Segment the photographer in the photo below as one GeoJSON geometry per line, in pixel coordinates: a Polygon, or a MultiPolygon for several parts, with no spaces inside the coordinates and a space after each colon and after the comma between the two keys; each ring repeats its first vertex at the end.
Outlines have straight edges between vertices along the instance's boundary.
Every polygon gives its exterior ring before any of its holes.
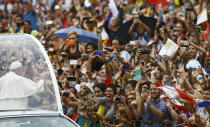
{"type": "Polygon", "coordinates": [[[150,28],[141,21],[137,15],[136,19],[135,17],[132,25],[129,30],[129,33],[132,38],[136,40],[138,40],[140,46],[146,46],[149,41],[149,37],[150,39],[151,32],[150,28]]]}
{"type": "Polygon", "coordinates": [[[63,105],[62,105],[64,109],[64,114],[68,116],[70,118],[72,118],[75,113],[77,113],[77,97],[76,99],[77,94],[77,90],[73,87],[70,86],[68,87],[64,90],[62,92],[62,96],[61,100],[63,101],[63,105]]]}
{"type": "Polygon", "coordinates": [[[131,57],[129,53],[125,50],[123,48],[123,42],[120,38],[116,37],[114,37],[112,42],[111,47],[115,50],[112,52],[116,55],[117,59],[114,60],[117,60],[118,65],[127,63],[127,61],[128,63],[131,57]]]}

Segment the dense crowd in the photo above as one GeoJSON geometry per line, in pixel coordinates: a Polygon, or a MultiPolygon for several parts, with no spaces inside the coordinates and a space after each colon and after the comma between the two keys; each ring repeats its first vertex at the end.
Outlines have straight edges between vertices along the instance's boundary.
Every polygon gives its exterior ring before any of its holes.
{"type": "Polygon", "coordinates": [[[150,126],[154,127],[173,126],[190,126],[209,127],[210,125],[210,87],[210,53],[210,1],[208,0],[0,0],[0,33],[25,33],[30,34],[38,39],[44,46],[48,54],[54,68],[59,87],[64,114],[75,121],[82,127],[93,127],[97,126],[118,127],[129,127],[150,126]],[[58,29],[73,27],[76,30],[66,30],[65,36],[58,35],[58,29]],[[94,41],[87,41],[93,33],[96,37],[94,41]],[[80,30],[82,29],[88,31],[83,33],[80,30]]]}

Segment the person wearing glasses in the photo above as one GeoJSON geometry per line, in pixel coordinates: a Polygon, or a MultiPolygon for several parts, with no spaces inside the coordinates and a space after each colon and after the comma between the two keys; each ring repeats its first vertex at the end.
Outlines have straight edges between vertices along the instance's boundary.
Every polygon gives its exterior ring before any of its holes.
{"type": "Polygon", "coordinates": [[[85,48],[81,45],[78,43],[78,34],[74,31],[72,31],[67,34],[67,39],[61,48],[60,53],[62,53],[64,51],[65,54],[66,52],[68,59],[73,59],[75,60],[81,57],[81,53],[82,55],[85,51],[85,48]]]}

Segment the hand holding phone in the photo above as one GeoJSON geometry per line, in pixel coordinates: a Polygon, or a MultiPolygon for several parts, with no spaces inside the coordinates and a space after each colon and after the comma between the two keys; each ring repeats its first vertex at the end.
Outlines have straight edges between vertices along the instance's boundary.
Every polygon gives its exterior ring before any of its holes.
{"type": "Polygon", "coordinates": [[[75,44],[74,40],[67,40],[65,41],[66,45],[74,45],[75,44]]]}
{"type": "Polygon", "coordinates": [[[67,81],[76,81],[76,77],[67,77],[67,81]]]}
{"type": "Polygon", "coordinates": [[[64,91],[63,96],[68,97],[69,97],[69,94],[71,93],[65,92],[64,91]]]}

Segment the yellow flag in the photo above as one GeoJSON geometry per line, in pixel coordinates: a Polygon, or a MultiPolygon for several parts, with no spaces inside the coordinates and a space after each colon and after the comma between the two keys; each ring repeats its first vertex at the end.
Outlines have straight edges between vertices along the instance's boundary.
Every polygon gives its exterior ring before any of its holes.
{"type": "Polygon", "coordinates": [[[84,127],[88,127],[87,124],[86,120],[84,126],[84,127]]]}
{"type": "Polygon", "coordinates": [[[89,1],[92,5],[94,2],[94,0],[89,0],[89,1]]]}
{"type": "Polygon", "coordinates": [[[180,1],[178,0],[174,0],[174,4],[177,6],[181,5],[180,4],[180,1]]]}
{"type": "Polygon", "coordinates": [[[97,114],[103,115],[105,111],[105,106],[104,105],[100,105],[98,109],[97,114]]]}

